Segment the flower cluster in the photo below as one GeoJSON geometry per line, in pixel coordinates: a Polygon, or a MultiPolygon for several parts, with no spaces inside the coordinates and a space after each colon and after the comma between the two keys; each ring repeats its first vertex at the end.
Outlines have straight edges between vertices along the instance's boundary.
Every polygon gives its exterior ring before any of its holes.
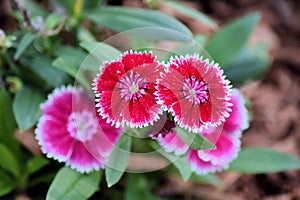
{"type": "Polygon", "coordinates": [[[105,167],[109,156],[116,141],[125,126],[135,128],[149,126],[155,126],[165,110],[169,117],[164,123],[164,127],[156,133],[150,135],[157,140],[167,152],[173,152],[177,155],[185,155],[196,173],[201,174],[218,171],[227,167],[229,162],[235,158],[240,147],[239,138],[243,130],[248,127],[247,112],[244,105],[244,100],[236,88],[232,90],[229,81],[225,79],[223,72],[218,65],[197,55],[171,58],[168,64],[158,62],[152,53],[130,51],[121,55],[119,59],[109,62],[105,62],[100,68],[100,72],[94,80],[93,87],[96,98],[96,104],[91,96],[81,88],[73,87],[65,87],[59,88],[49,95],[48,100],[42,105],[43,115],[39,121],[36,131],[36,137],[44,154],[66,164],[81,172],[88,172],[105,167]],[[203,136],[217,147],[213,150],[196,150],[191,148],[185,143],[181,139],[173,129],[177,126],[203,136]]]}

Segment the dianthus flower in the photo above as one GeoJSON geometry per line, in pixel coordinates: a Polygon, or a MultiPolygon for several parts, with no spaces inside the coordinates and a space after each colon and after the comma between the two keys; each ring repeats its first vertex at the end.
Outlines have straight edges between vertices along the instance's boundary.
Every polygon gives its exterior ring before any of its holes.
{"type": "Polygon", "coordinates": [[[43,114],[39,121],[35,131],[37,139],[43,153],[47,155],[47,157],[56,159],[60,162],[65,162],[66,165],[80,172],[90,172],[104,167],[121,130],[111,126],[108,124],[96,114],[94,99],[85,91],[82,88],[69,86],[67,87],[56,88],[53,93],[49,95],[47,101],[42,104],[41,107],[43,114]]]}
{"type": "Polygon", "coordinates": [[[134,127],[142,127],[151,124],[160,117],[159,116],[162,112],[160,106],[156,102],[154,94],[156,81],[164,67],[162,65],[155,61],[155,57],[150,53],[139,53],[131,51],[122,55],[120,59],[112,62],[105,62],[103,67],[100,68],[100,73],[94,81],[94,88],[98,103],[96,106],[99,107],[98,111],[102,117],[107,119],[107,122],[117,127],[127,125],[134,127]]]}
{"type": "Polygon", "coordinates": [[[173,152],[177,155],[180,154],[184,155],[187,150],[187,158],[191,165],[191,169],[198,174],[204,174],[211,173],[222,170],[227,168],[230,162],[236,158],[239,150],[240,150],[240,142],[239,138],[241,135],[242,131],[248,128],[248,115],[247,111],[245,107],[245,102],[241,94],[237,89],[233,89],[230,102],[232,104],[231,109],[230,115],[223,124],[217,127],[212,127],[212,126],[202,129],[202,133],[195,133],[200,134],[214,144],[216,148],[211,150],[197,150],[190,148],[188,150],[184,149],[189,147],[184,143],[178,135],[173,130],[174,126],[170,129],[169,133],[166,133],[158,135],[157,139],[161,146],[168,152],[173,152]]]}
{"type": "Polygon", "coordinates": [[[217,126],[224,122],[225,118],[229,116],[228,112],[230,112],[230,103],[228,103],[230,99],[230,88],[229,81],[225,79],[223,72],[218,65],[198,57],[198,55],[193,55],[195,56],[177,57],[171,59],[167,70],[163,73],[156,86],[157,90],[156,94],[158,104],[160,104],[167,110],[171,112],[174,117],[175,122],[181,127],[187,128],[192,131],[197,132],[204,127],[211,126],[217,126]]]}

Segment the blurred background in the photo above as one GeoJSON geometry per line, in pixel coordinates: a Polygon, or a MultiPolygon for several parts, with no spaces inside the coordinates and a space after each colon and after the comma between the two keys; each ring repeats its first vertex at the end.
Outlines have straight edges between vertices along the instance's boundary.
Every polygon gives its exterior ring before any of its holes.
{"type": "MultiPolygon", "coordinates": [[[[190,8],[198,10],[204,13],[216,22],[220,26],[251,12],[257,11],[261,12],[261,19],[248,40],[248,44],[264,43],[268,49],[268,65],[259,79],[245,81],[240,85],[238,81],[234,86],[239,86],[244,95],[248,98],[252,121],[249,129],[245,131],[242,140],[242,147],[268,147],[299,157],[300,153],[300,23],[300,1],[292,0],[211,0],[186,1],[180,0],[179,2],[190,8]]],[[[234,172],[220,173],[208,180],[194,177],[191,181],[183,182],[180,177],[164,175],[160,178],[159,171],[146,175],[157,180],[151,183],[151,192],[162,198],[173,199],[244,199],[282,200],[300,199],[300,172],[295,170],[289,170],[282,172],[253,175],[241,174],[234,172]]],[[[219,28],[213,28],[188,16],[168,5],[155,0],[105,0],[102,4],[125,6],[136,8],[157,9],[164,13],[177,19],[187,26],[194,35],[211,35],[219,28]]],[[[23,1],[0,0],[0,27],[7,35],[19,29],[18,15],[13,13],[23,1]]],[[[93,199],[118,199],[110,193],[120,193],[126,185],[122,179],[118,185],[110,189],[98,191],[93,199]]],[[[72,32],[67,29],[62,29],[59,34],[62,43],[73,45],[72,32]]],[[[34,0],[32,6],[38,5],[47,10],[56,10],[60,7],[48,7],[53,5],[47,0],[34,0]]],[[[100,28],[103,34],[96,35],[98,41],[115,34],[113,30],[100,28]]],[[[47,184],[35,187],[30,193],[42,193],[47,191],[47,184]]],[[[6,82],[1,78],[0,86],[11,84],[15,87],[17,82],[13,80],[6,82]]],[[[24,138],[17,134],[15,136],[24,144],[24,138]]],[[[31,199],[27,196],[18,196],[18,199],[31,199]]],[[[59,166],[51,164],[47,169],[59,166]]],[[[89,26],[89,22],[84,22],[85,26],[89,26]]],[[[30,152],[39,151],[33,148],[30,152]]],[[[32,146],[32,141],[26,146],[32,146]]],[[[235,35],[239,37],[239,31],[235,35]]]]}

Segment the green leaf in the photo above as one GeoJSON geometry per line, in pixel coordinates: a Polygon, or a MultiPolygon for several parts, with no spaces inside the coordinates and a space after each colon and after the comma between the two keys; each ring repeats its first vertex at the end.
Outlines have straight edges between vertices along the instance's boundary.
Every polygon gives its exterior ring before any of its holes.
{"type": "Polygon", "coordinates": [[[48,172],[45,174],[44,172],[43,174],[36,177],[30,177],[30,182],[28,184],[28,188],[30,188],[38,184],[45,183],[43,184],[50,185],[52,181],[53,180],[54,180],[56,173],[56,171],[51,171],[53,172],[48,172]]]}
{"type": "Polygon", "coordinates": [[[63,71],[56,68],[52,67],[52,60],[48,57],[41,55],[37,55],[34,58],[26,63],[27,66],[26,67],[28,68],[36,74],[43,78],[44,80],[52,86],[55,87],[66,84],[71,82],[71,78],[63,71]]]}
{"type": "Polygon", "coordinates": [[[73,62],[65,59],[61,57],[55,59],[52,64],[55,67],[65,72],[74,78],[87,89],[91,89],[89,88],[91,87],[89,82],[83,73],[78,73],[78,69],[77,65],[73,62]]]}
{"type": "Polygon", "coordinates": [[[222,188],[223,184],[221,179],[215,174],[198,175],[194,173],[193,173],[191,177],[190,178],[191,181],[197,183],[205,184],[209,184],[219,188],[222,188]]]}
{"type": "Polygon", "coordinates": [[[184,25],[177,20],[161,12],[152,10],[138,9],[126,7],[106,6],[98,9],[91,13],[87,13],[87,17],[94,22],[100,24],[109,28],[116,31],[121,32],[136,29],[132,32],[135,36],[148,38],[155,39],[160,39],[182,41],[187,41],[191,39],[191,31],[184,25]],[[146,27],[154,29],[139,29],[142,28],[146,28],[146,27]]]}
{"type": "Polygon", "coordinates": [[[0,169],[0,197],[10,193],[14,189],[15,185],[14,180],[11,179],[10,176],[9,176],[0,169]]]}
{"type": "Polygon", "coordinates": [[[89,54],[82,64],[82,68],[93,72],[97,72],[99,71],[99,67],[103,65],[103,62],[108,61],[114,60],[119,57],[122,53],[113,47],[107,44],[98,42],[81,42],[80,45],[82,48],[86,50],[89,54]]]}
{"type": "Polygon", "coordinates": [[[168,153],[161,149],[162,148],[157,148],[157,145],[152,143],[152,145],[156,150],[158,152],[163,156],[169,160],[178,170],[183,180],[186,181],[189,179],[192,173],[190,164],[189,163],[184,155],[178,156],[177,156],[172,153],[168,153]]]}
{"type": "Polygon", "coordinates": [[[87,29],[83,27],[79,27],[78,33],[78,37],[79,41],[83,42],[92,41],[96,41],[96,39],[92,33],[87,29]]]}
{"type": "Polygon", "coordinates": [[[61,14],[57,13],[53,13],[48,16],[47,17],[45,21],[45,26],[47,30],[51,30],[55,29],[64,18],[65,17],[61,14]]]}
{"type": "Polygon", "coordinates": [[[149,190],[149,184],[147,180],[144,175],[140,174],[129,174],[128,173],[127,178],[125,193],[125,200],[158,200],[158,198],[153,195],[149,190]]]}
{"type": "Polygon", "coordinates": [[[87,56],[85,52],[81,49],[80,48],[76,48],[69,46],[62,46],[58,48],[57,48],[55,52],[55,54],[57,57],[61,57],[68,61],[73,63],[78,70],[80,67],[80,66],[86,57],[87,56]]]}
{"type": "Polygon", "coordinates": [[[36,3],[36,1],[31,0],[28,0],[24,1],[24,6],[30,17],[30,18],[40,16],[44,17],[47,14],[45,10],[36,3]]]}
{"type": "Polygon", "coordinates": [[[89,174],[82,174],[73,170],[69,168],[65,167],[60,170],[59,171],[56,176],[51,185],[47,193],[46,200],[71,200],[69,199],[83,200],[87,199],[96,191],[97,191],[101,176],[100,177],[100,172],[93,172],[89,174]]]}
{"type": "Polygon", "coordinates": [[[266,72],[269,67],[271,62],[268,55],[268,51],[266,47],[260,45],[255,47],[249,48],[244,48],[236,58],[231,62],[227,65],[223,67],[225,73],[230,81],[234,84],[241,84],[245,82],[246,81],[261,78],[262,75],[266,72]]]}
{"type": "Polygon", "coordinates": [[[22,38],[18,45],[17,50],[14,56],[14,60],[18,60],[23,53],[27,48],[33,41],[35,39],[35,35],[34,37],[33,33],[29,32],[25,34],[22,38]]]}
{"type": "Polygon", "coordinates": [[[110,187],[118,182],[122,176],[127,166],[129,157],[130,155],[131,144],[132,138],[125,133],[123,133],[120,137],[115,145],[107,163],[105,172],[106,180],[108,187],[110,187]]]}
{"type": "Polygon", "coordinates": [[[14,99],[13,104],[13,110],[18,126],[20,130],[27,130],[32,127],[37,121],[41,114],[40,104],[45,100],[44,96],[38,91],[32,88],[26,87],[24,87],[17,93],[14,99]]]}
{"type": "Polygon", "coordinates": [[[212,36],[206,45],[205,49],[212,58],[222,66],[227,64],[236,57],[241,50],[245,45],[255,26],[260,18],[260,13],[253,13],[238,19],[226,25],[212,36]]]}
{"type": "Polygon", "coordinates": [[[188,7],[181,3],[177,1],[170,0],[166,0],[162,3],[172,8],[185,15],[194,19],[211,27],[212,28],[217,28],[218,26],[213,20],[206,15],[190,7],[188,7]]]}
{"type": "Polygon", "coordinates": [[[184,55],[190,54],[191,55],[197,53],[201,55],[204,55],[205,53],[204,48],[203,46],[206,39],[206,36],[202,35],[195,35],[192,41],[184,43],[180,43],[174,50],[173,48],[171,55],[170,53],[166,59],[167,60],[169,60],[171,56],[181,55],[185,56],[184,55]]]}
{"type": "Polygon", "coordinates": [[[13,154],[7,147],[2,144],[0,144],[0,164],[1,168],[2,168],[7,171],[13,174],[17,179],[18,176],[19,178],[21,173],[20,170],[20,163],[19,165],[18,161],[13,154]]]}
{"type": "Polygon", "coordinates": [[[1,88],[0,91],[0,111],[1,109],[0,116],[0,142],[2,142],[7,145],[7,146],[15,155],[19,155],[20,153],[19,143],[16,141],[13,134],[16,127],[16,125],[13,113],[12,107],[12,103],[9,95],[7,91],[3,88],[1,88]]]}
{"type": "Polygon", "coordinates": [[[26,175],[30,175],[38,171],[48,164],[49,162],[48,160],[42,157],[35,157],[31,158],[31,159],[27,161],[27,163],[25,171],[28,174],[26,175]]]}
{"type": "Polygon", "coordinates": [[[215,145],[213,144],[204,137],[202,135],[190,132],[188,130],[181,128],[178,127],[174,129],[175,131],[182,140],[188,145],[192,148],[198,150],[210,150],[215,148],[215,145]]]}
{"type": "Polygon", "coordinates": [[[255,174],[264,173],[277,172],[294,169],[300,169],[300,159],[293,156],[270,149],[260,148],[247,148],[249,149],[244,149],[239,152],[238,158],[231,163],[228,170],[233,171],[244,173],[248,173],[255,174]]]}

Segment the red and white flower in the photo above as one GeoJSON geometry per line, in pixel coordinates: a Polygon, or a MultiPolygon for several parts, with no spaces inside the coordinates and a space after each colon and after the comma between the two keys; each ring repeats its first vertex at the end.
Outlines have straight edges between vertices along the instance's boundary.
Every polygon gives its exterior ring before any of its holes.
{"type": "Polygon", "coordinates": [[[217,126],[224,122],[225,118],[229,116],[230,108],[230,88],[229,81],[225,79],[223,72],[218,65],[198,57],[198,55],[191,56],[171,58],[167,71],[163,73],[156,86],[157,90],[156,94],[158,104],[160,104],[167,110],[171,112],[174,117],[175,122],[180,126],[195,132],[199,132],[203,127],[212,126],[217,126]]]}
{"type": "Polygon", "coordinates": [[[85,91],[81,88],[68,86],[66,87],[56,88],[53,93],[48,96],[48,100],[41,105],[43,112],[43,114],[39,121],[35,131],[38,142],[41,147],[42,152],[46,154],[48,158],[54,158],[60,162],[64,162],[72,168],[80,172],[89,172],[103,168],[104,168],[113,147],[122,129],[118,129],[107,124],[104,120],[96,115],[94,99],[85,91]]]}
{"type": "Polygon", "coordinates": [[[228,167],[229,163],[233,161],[237,156],[240,149],[240,138],[242,131],[248,128],[248,114],[245,106],[245,102],[241,94],[237,89],[233,89],[231,100],[228,102],[232,104],[230,115],[223,124],[217,127],[211,127],[203,128],[201,132],[195,134],[200,134],[214,144],[216,148],[212,150],[196,150],[188,147],[181,139],[173,130],[174,126],[166,126],[170,128],[168,133],[165,133],[167,129],[163,129],[164,134],[159,134],[157,139],[161,146],[168,152],[173,152],[177,155],[183,154],[187,151],[187,159],[190,163],[193,171],[198,174],[204,174],[211,173],[225,169],[228,167]]]}
{"type": "Polygon", "coordinates": [[[131,51],[122,55],[120,59],[110,62],[106,62],[103,67],[100,68],[101,72],[94,81],[94,88],[97,99],[97,107],[99,107],[99,112],[102,117],[107,119],[107,122],[117,127],[127,125],[134,127],[142,127],[151,124],[160,117],[158,115],[162,113],[161,106],[156,103],[154,94],[156,81],[164,68],[161,64],[154,60],[157,59],[150,53],[139,53],[131,51]]]}

